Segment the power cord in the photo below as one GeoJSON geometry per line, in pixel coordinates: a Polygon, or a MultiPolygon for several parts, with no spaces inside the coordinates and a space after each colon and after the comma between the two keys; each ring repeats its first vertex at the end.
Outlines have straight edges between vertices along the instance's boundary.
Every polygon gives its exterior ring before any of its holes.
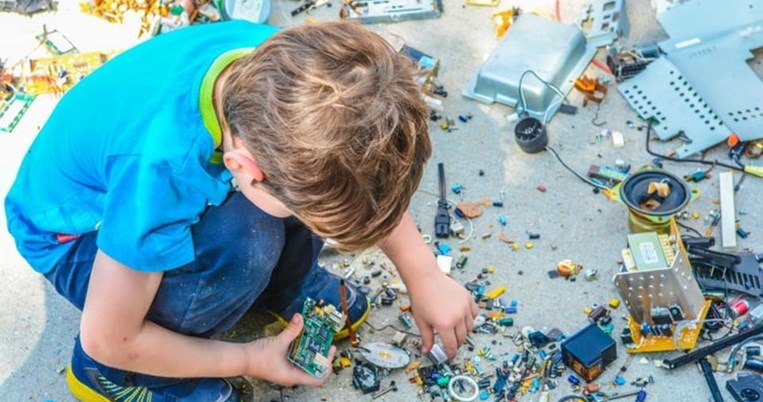
{"type": "Polygon", "coordinates": [[[646,139],[646,150],[648,154],[665,160],[682,163],[690,162],[713,166],[721,166],[731,170],[752,174],[756,176],[763,177],[763,167],[749,165],[745,165],[740,161],[738,157],[732,157],[737,166],[715,160],[714,161],[699,159],[681,159],[665,155],[659,154],[651,150],[650,146],[652,126],[652,120],[650,119],[647,124],[646,139]]]}
{"type": "Polygon", "coordinates": [[[575,171],[564,162],[559,155],[554,149],[549,146],[546,146],[546,150],[548,150],[559,162],[564,167],[574,175],[582,181],[587,184],[598,189],[608,189],[608,187],[594,182],[584,177],[575,171]]]}
{"type": "MultiPolygon", "coordinates": [[[[527,106],[526,99],[524,94],[523,85],[525,77],[529,74],[533,75],[536,78],[545,85],[554,91],[562,100],[558,102],[562,102],[566,99],[566,95],[557,87],[553,84],[543,79],[536,73],[532,70],[525,70],[520,77],[518,84],[518,90],[520,97],[521,110],[519,108],[516,112],[518,116],[524,114],[527,110],[527,106]]],[[[549,107],[544,114],[543,125],[547,123],[548,119],[548,115],[549,111],[553,108],[553,103],[549,107]]],[[[556,98],[554,102],[557,102],[556,98]]]]}

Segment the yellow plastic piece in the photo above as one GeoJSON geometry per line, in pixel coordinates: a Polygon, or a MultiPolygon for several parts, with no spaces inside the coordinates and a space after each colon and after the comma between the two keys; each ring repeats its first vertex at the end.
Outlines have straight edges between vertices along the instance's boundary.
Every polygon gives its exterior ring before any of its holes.
{"type": "Polygon", "coordinates": [[[695,212],[692,213],[692,218],[695,219],[695,220],[700,218],[700,213],[695,211],[695,212]]]}
{"type": "Polygon", "coordinates": [[[349,358],[345,357],[341,357],[339,360],[339,363],[342,368],[346,368],[351,367],[352,363],[352,362],[349,358]]]}
{"type": "Polygon", "coordinates": [[[511,244],[511,246],[512,250],[516,251],[519,250],[519,245],[515,242],[511,244]]]}
{"type": "Polygon", "coordinates": [[[415,360],[408,365],[405,370],[409,372],[415,370],[422,364],[421,360],[415,360]]]}
{"type": "Polygon", "coordinates": [[[489,265],[487,268],[489,273],[494,273],[495,271],[495,267],[493,265],[489,265]]]}
{"type": "MultiPolygon", "coordinates": [[[[649,336],[645,337],[641,335],[641,325],[634,321],[629,315],[628,323],[634,342],[637,346],[632,348],[626,348],[628,353],[642,353],[659,352],[677,350],[689,350],[694,348],[702,329],[702,324],[695,324],[695,328],[684,328],[676,338],[675,332],[678,324],[673,324],[672,328],[674,332],[674,336],[649,336]]],[[[706,300],[701,311],[697,321],[703,321],[708,313],[711,304],[711,300],[706,300]]]]}
{"type": "Polygon", "coordinates": [[[744,167],[744,172],[750,174],[755,175],[753,176],[763,177],[763,166],[758,166],[748,165],[744,167]]]}
{"type": "Polygon", "coordinates": [[[527,242],[525,245],[526,248],[528,249],[532,249],[534,246],[533,242],[527,242]]]}
{"type": "Polygon", "coordinates": [[[618,308],[620,306],[621,302],[620,300],[616,298],[612,298],[609,302],[609,306],[614,309],[618,308]]]}
{"type": "Polygon", "coordinates": [[[593,309],[588,307],[583,309],[584,314],[588,315],[589,314],[593,311],[593,309]]]}
{"type": "Polygon", "coordinates": [[[507,288],[505,285],[501,285],[495,289],[484,294],[484,298],[485,297],[489,299],[494,299],[498,297],[502,294],[504,293],[507,288]]]}

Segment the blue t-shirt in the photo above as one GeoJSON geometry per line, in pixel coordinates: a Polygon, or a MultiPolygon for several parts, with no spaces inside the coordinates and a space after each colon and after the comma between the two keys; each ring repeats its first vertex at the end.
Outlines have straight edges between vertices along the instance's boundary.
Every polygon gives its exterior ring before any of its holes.
{"type": "Polygon", "coordinates": [[[15,181],[5,201],[8,229],[15,239],[19,251],[37,272],[48,273],[74,243],[60,241],[60,234],[75,235],[97,230],[97,246],[108,255],[126,266],[146,272],[163,271],[179,267],[194,260],[194,251],[191,229],[207,206],[222,204],[231,188],[229,171],[212,160],[217,145],[202,117],[200,102],[212,100],[201,96],[202,82],[213,64],[220,56],[235,49],[255,48],[277,30],[272,27],[237,21],[189,27],[158,36],[123,53],[109,61],[79,83],[62,98],[25,156],[15,181]]]}

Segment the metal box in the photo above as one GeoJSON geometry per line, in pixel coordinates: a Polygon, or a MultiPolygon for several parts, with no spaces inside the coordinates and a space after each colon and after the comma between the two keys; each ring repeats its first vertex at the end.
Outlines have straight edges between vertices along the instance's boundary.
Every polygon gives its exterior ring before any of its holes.
{"type": "MultiPolygon", "coordinates": [[[[467,85],[462,95],[489,104],[497,102],[516,108],[519,98],[519,79],[525,71],[532,70],[543,79],[556,86],[565,94],[571,90],[575,79],[581,75],[595,53],[595,47],[589,46],[581,30],[576,26],[566,25],[539,17],[530,15],[523,15],[512,26],[503,39],[467,85]]],[[[530,116],[543,121],[545,117],[550,118],[560,105],[561,101],[557,93],[528,73],[523,82],[523,89],[527,102],[527,110],[530,116]]]]}

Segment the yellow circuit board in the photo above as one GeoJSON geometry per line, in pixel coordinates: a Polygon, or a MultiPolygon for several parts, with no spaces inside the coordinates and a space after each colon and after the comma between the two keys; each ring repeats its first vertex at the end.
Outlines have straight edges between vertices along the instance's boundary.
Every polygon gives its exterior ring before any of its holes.
{"type": "Polygon", "coordinates": [[[22,74],[25,93],[34,96],[44,94],[60,94],[67,91],[88,74],[97,68],[116,53],[114,52],[105,53],[99,52],[88,52],[86,53],[73,53],[57,56],[30,60],[24,63],[22,74]]]}
{"type": "MultiPolygon", "coordinates": [[[[673,324],[672,329],[675,335],[669,336],[643,336],[641,332],[641,324],[636,322],[629,316],[628,321],[628,325],[631,331],[631,336],[636,346],[626,348],[628,353],[643,353],[693,349],[700,335],[703,325],[697,323],[694,328],[682,328],[681,333],[676,336],[675,333],[679,324],[673,324]]],[[[705,318],[710,308],[711,300],[706,300],[701,310],[697,321],[702,322],[705,318]]]]}

